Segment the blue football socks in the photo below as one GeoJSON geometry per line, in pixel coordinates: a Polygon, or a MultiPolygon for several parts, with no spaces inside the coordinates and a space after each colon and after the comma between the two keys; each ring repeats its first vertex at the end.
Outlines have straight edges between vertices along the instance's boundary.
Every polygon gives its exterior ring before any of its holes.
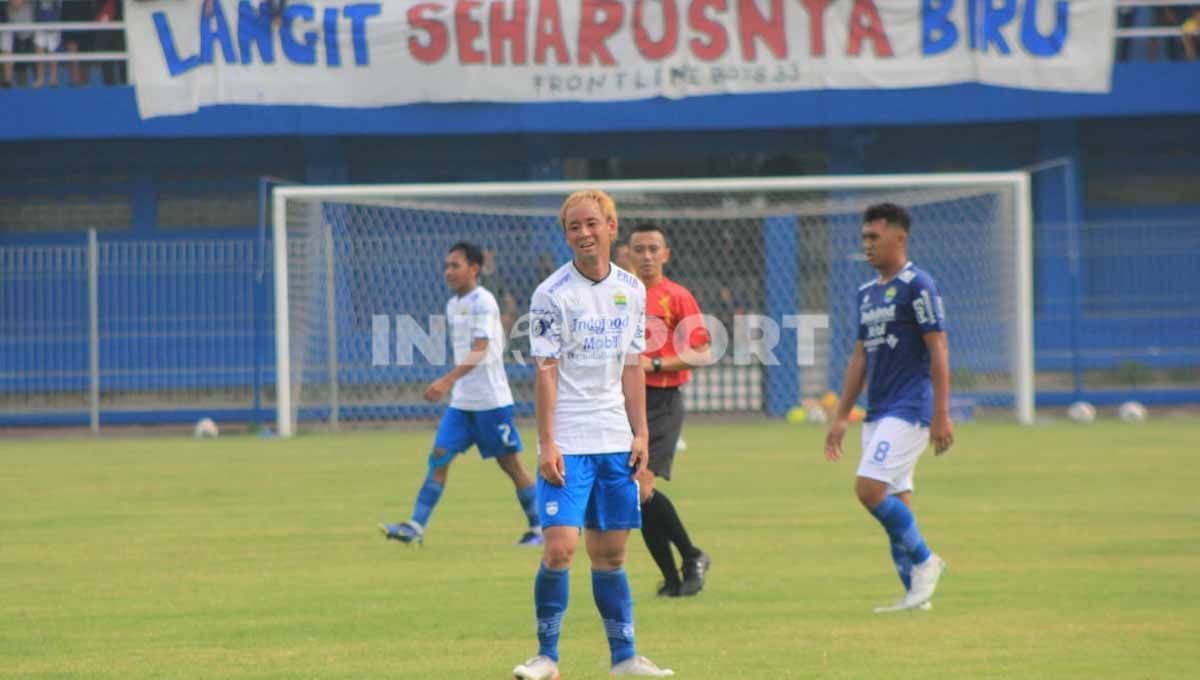
{"type": "Polygon", "coordinates": [[[427,476],[418,493],[413,511],[412,520],[417,523],[423,528],[427,526],[429,518],[440,498],[444,489],[444,485],[427,476]]]}
{"type": "Polygon", "coordinates": [[[535,610],[537,621],[537,634],[539,642],[539,655],[549,657],[556,662],[559,660],[558,645],[562,619],[567,607],[569,591],[569,571],[549,569],[544,564],[540,566],[535,579],[535,610]]]}
{"type": "Polygon", "coordinates": [[[635,655],[632,593],[624,569],[619,568],[611,571],[592,570],[593,595],[596,605],[601,615],[610,647],[611,661],[613,666],[635,655]]]}
{"type": "Polygon", "coordinates": [[[896,568],[899,577],[906,591],[911,589],[911,574],[913,563],[904,547],[893,538],[890,543],[892,558],[896,568]]]}
{"type": "Polygon", "coordinates": [[[520,504],[527,518],[530,529],[537,529],[540,525],[536,504],[536,484],[531,484],[524,488],[517,490],[517,496],[520,504]]]}
{"type": "Polygon", "coordinates": [[[870,511],[885,529],[892,542],[910,558],[912,566],[920,564],[929,558],[930,552],[917,526],[913,514],[903,502],[890,494],[884,502],[870,511]]]}

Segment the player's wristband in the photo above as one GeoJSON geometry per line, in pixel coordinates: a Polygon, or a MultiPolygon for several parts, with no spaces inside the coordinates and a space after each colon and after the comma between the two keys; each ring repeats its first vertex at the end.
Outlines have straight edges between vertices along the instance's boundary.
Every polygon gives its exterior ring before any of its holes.
{"type": "Polygon", "coordinates": [[[655,357],[651,359],[652,371],[656,373],[662,371],[662,361],[660,357],[655,357]]]}

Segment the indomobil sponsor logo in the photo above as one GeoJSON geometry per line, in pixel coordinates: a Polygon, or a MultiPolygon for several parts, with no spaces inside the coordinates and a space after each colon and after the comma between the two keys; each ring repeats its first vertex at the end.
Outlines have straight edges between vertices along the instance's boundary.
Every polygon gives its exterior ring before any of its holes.
{"type": "Polygon", "coordinates": [[[881,323],[894,320],[896,317],[896,305],[892,304],[884,307],[878,307],[862,312],[861,323],[866,324],[872,324],[881,323]]]}

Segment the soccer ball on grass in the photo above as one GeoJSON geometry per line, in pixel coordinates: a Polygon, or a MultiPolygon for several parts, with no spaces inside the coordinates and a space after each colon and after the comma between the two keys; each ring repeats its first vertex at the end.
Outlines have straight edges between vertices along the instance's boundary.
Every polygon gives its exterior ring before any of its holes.
{"type": "Polygon", "coordinates": [[[1067,414],[1070,419],[1076,422],[1083,423],[1092,423],[1096,417],[1096,410],[1093,405],[1085,401],[1078,401],[1071,404],[1067,410],[1067,414]]]}
{"type": "Polygon", "coordinates": [[[1121,404],[1118,410],[1118,415],[1121,420],[1128,423],[1140,423],[1145,421],[1147,417],[1146,409],[1140,402],[1134,401],[1128,401],[1121,404]]]}
{"type": "Polygon", "coordinates": [[[210,418],[206,417],[197,421],[194,430],[194,437],[199,438],[214,438],[218,436],[219,432],[218,425],[210,418]]]}

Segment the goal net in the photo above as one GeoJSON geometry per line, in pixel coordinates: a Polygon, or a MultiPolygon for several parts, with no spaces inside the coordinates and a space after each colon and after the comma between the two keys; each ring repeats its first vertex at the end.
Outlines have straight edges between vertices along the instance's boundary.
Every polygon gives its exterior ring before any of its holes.
{"type": "Polygon", "coordinates": [[[694,372],[684,400],[692,412],[757,412],[778,417],[807,397],[838,389],[856,336],[856,290],[875,275],[860,254],[861,215],[868,205],[889,200],[909,208],[914,220],[908,249],[911,260],[934,276],[945,299],[954,395],[962,403],[1011,410],[1019,421],[1032,422],[1033,390],[1029,177],[1021,172],[980,174],[481,184],[281,187],[274,191],[277,403],[280,434],[292,434],[297,426],[398,421],[435,417],[442,406],[423,401],[424,387],[453,364],[443,312],[450,294],[442,275],[442,260],[452,244],[463,239],[482,247],[485,257],[480,283],[497,297],[507,338],[503,357],[519,414],[532,414],[533,370],[528,354],[527,304],[537,284],[572,257],[557,219],[561,202],[572,190],[601,187],[617,200],[623,242],[634,225],[650,221],[664,228],[672,251],[666,274],[692,290],[714,333],[715,364],[694,372]]]}

